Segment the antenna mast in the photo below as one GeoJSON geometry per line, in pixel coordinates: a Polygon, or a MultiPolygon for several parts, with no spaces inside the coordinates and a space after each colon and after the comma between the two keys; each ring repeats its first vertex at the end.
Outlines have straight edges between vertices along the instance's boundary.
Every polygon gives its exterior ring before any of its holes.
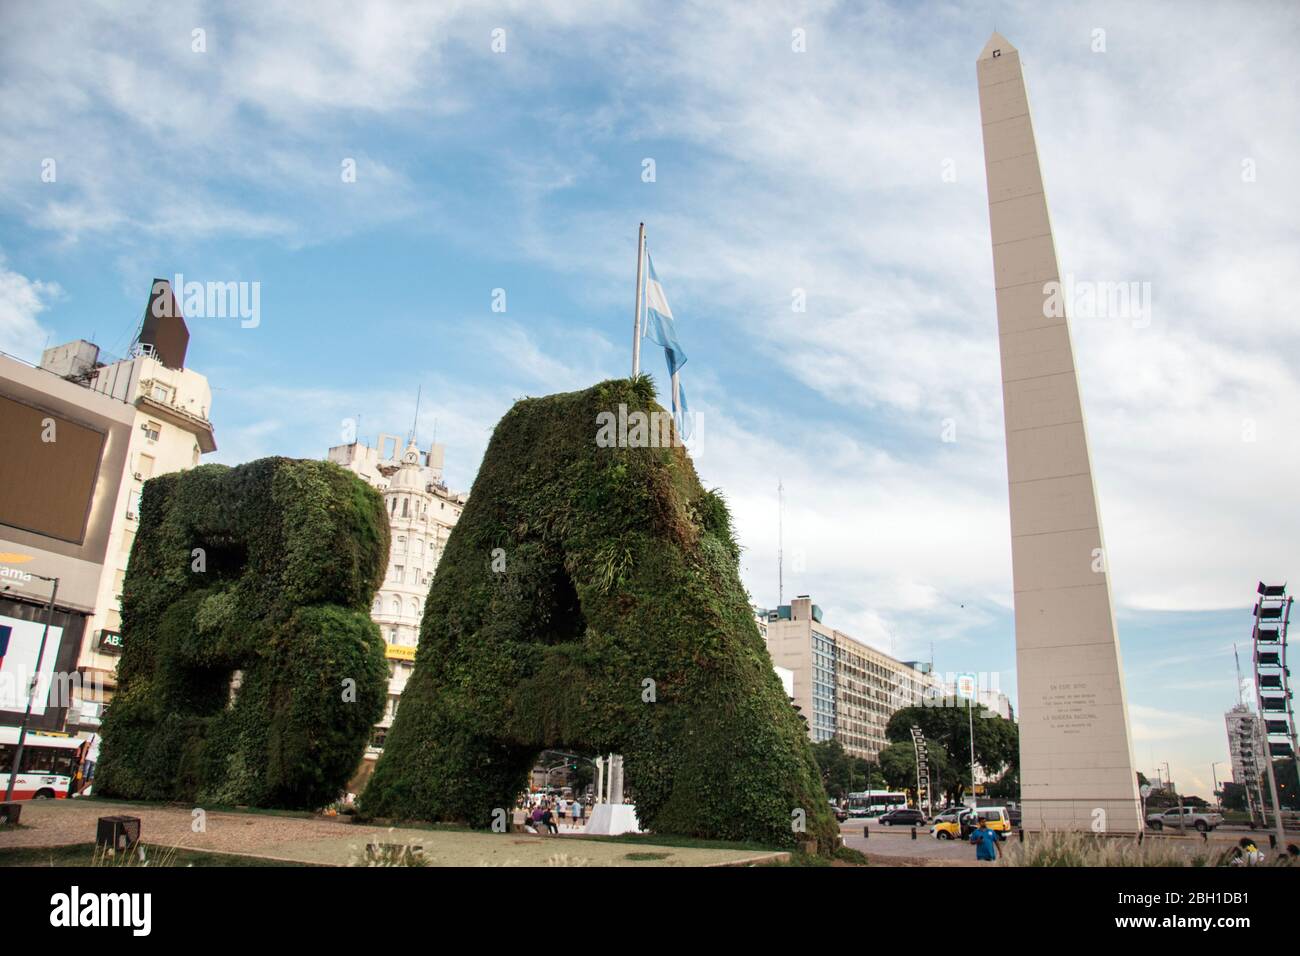
{"type": "Polygon", "coordinates": [[[1236,643],[1234,641],[1234,659],[1236,667],[1238,698],[1238,702],[1239,706],[1244,706],[1243,689],[1239,657],[1236,643]]]}
{"type": "Polygon", "coordinates": [[[778,482],[778,608],[783,604],[783,485],[779,477],[778,482]]]}
{"type": "Polygon", "coordinates": [[[415,412],[412,430],[408,439],[408,444],[416,440],[416,434],[418,427],[418,420],[420,401],[422,389],[422,385],[417,387],[417,400],[415,408],[415,412]]]}

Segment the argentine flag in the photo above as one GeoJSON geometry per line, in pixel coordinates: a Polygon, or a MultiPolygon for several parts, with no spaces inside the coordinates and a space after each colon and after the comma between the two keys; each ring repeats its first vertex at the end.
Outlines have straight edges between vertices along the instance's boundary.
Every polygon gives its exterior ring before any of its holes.
{"type": "Polygon", "coordinates": [[[672,398],[673,409],[677,414],[678,429],[683,438],[690,438],[690,429],[685,392],[679,377],[673,381],[688,358],[677,339],[673,315],[647,249],[646,253],[647,277],[645,288],[646,320],[644,334],[663,348],[669,371],[670,390],[675,383],[676,393],[672,398]]]}

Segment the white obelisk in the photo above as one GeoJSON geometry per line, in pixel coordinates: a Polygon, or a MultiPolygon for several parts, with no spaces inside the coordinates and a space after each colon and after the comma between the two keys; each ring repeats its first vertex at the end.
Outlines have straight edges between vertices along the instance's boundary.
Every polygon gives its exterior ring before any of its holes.
{"type": "Polygon", "coordinates": [[[994,33],[976,62],[986,165],[1002,375],[1009,485],[1020,720],[1021,790],[1026,829],[1089,829],[1099,832],[1134,832],[1142,826],[1121,661],[1082,406],[1064,300],[1019,54],[1001,35],[994,33]]]}

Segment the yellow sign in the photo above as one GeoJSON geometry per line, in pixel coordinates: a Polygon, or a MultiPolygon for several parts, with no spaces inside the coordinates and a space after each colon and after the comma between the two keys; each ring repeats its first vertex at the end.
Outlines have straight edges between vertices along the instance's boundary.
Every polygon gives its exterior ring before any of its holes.
{"type": "Polygon", "coordinates": [[[0,563],[14,564],[25,563],[33,560],[34,556],[26,554],[11,552],[0,552],[0,563]]]}
{"type": "Polygon", "coordinates": [[[416,648],[408,646],[393,644],[390,643],[386,645],[386,657],[390,659],[409,661],[414,661],[416,653],[416,648]]]}

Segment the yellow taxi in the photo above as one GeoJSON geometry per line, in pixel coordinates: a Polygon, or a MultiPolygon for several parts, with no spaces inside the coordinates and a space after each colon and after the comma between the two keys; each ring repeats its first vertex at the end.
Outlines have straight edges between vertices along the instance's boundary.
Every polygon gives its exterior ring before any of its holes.
{"type": "Polygon", "coordinates": [[[954,815],[942,814],[930,831],[936,839],[968,839],[971,831],[978,827],[979,820],[984,820],[987,828],[999,834],[1000,839],[1006,839],[1006,835],[1013,830],[1009,815],[1004,807],[980,807],[973,810],[967,809],[954,815]]]}

